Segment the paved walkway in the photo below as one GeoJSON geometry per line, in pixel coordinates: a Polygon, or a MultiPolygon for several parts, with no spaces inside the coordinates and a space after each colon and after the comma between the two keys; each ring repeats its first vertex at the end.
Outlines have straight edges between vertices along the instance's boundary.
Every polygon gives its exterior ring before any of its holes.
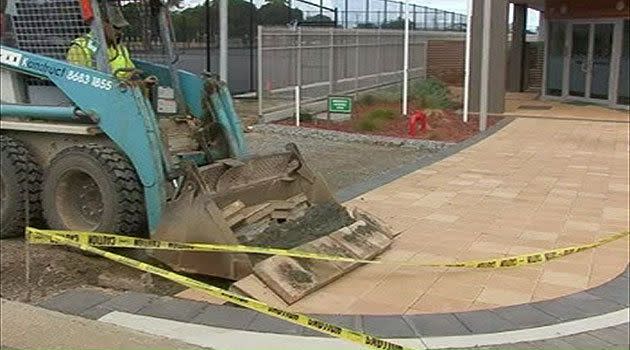
{"type": "Polygon", "coordinates": [[[21,349],[175,349],[203,349],[181,341],[135,331],[128,328],[55,312],[25,304],[2,299],[0,308],[2,336],[0,340],[2,348],[21,349]]]}
{"type": "MultiPolygon", "coordinates": [[[[629,225],[628,124],[622,122],[626,114],[618,113],[620,123],[573,120],[517,119],[491,137],[450,157],[373,190],[346,203],[372,212],[403,232],[382,259],[394,261],[458,261],[519,254],[591,242],[612,233],[627,230],[629,225]]],[[[368,314],[409,314],[477,310],[549,299],[577,292],[601,284],[622,272],[628,263],[628,239],[624,238],[608,245],[541,265],[511,269],[481,271],[402,267],[395,264],[364,266],[291,306],[295,310],[318,313],[368,314]]]]}

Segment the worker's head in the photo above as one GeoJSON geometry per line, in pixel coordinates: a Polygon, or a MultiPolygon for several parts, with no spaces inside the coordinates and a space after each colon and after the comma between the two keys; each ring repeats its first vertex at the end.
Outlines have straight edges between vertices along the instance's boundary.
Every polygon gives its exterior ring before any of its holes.
{"type": "Polygon", "coordinates": [[[107,14],[104,18],[104,27],[105,37],[109,45],[111,45],[119,42],[122,36],[122,32],[123,28],[129,26],[129,22],[125,19],[119,7],[112,5],[108,3],[106,7],[107,14]]]}

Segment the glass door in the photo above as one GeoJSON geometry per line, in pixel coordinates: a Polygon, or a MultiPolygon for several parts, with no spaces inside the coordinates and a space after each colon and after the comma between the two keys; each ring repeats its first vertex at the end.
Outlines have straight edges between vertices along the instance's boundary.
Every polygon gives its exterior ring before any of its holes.
{"type": "Polygon", "coordinates": [[[569,88],[568,92],[570,96],[582,97],[586,97],[587,76],[589,69],[589,54],[590,42],[591,24],[573,24],[572,27],[571,49],[569,65],[569,88]]]}
{"type": "Polygon", "coordinates": [[[563,88],[565,60],[565,52],[566,30],[567,24],[564,22],[550,22],[549,25],[547,46],[545,92],[547,96],[562,96],[563,92],[563,88]]]}
{"type": "Polygon", "coordinates": [[[616,101],[618,105],[626,106],[630,105],[630,20],[625,20],[623,24],[621,52],[620,56],[619,73],[616,101]]]}
{"type": "Polygon", "coordinates": [[[611,70],[613,47],[613,40],[615,23],[574,23],[571,25],[570,52],[568,72],[568,88],[567,95],[574,97],[580,97],[592,100],[609,100],[609,95],[611,70]]]}
{"type": "Polygon", "coordinates": [[[609,100],[609,85],[611,70],[612,53],[613,41],[614,23],[598,23],[593,25],[594,33],[590,50],[590,58],[587,69],[590,82],[589,97],[592,99],[609,100]]]}

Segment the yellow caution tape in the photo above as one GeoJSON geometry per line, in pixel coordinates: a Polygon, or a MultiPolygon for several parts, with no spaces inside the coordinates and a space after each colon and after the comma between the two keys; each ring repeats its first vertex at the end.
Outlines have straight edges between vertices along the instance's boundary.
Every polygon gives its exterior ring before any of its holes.
{"type": "Polygon", "coordinates": [[[46,231],[27,228],[27,232],[31,238],[35,230],[40,236],[37,240],[41,242],[41,236],[46,236],[57,244],[75,247],[90,253],[96,254],[117,262],[170,280],[190,288],[199,289],[210,295],[246,308],[302,326],[331,336],[360,344],[372,349],[387,350],[412,350],[402,346],[364,333],[358,332],[329,323],[303,314],[284,310],[270,306],[257,300],[239,295],[223,289],[209,285],[200,281],[126,257],[97,248],[93,246],[56,233],[58,231],[46,231]]]}
{"type": "Polygon", "coordinates": [[[347,257],[294,250],[264,247],[202,243],[193,243],[171,242],[131,237],[113,234],[75,231],[43,230],[28,227],[26,231],[29,242],[37,244],[60,244],[59,236],[79,244],[100,247],[132,248],[166,250],[208,252],[250,253],[287,256],[292,257],[342,262],[370,264],[398,264],[402,266],[409,266],[469,268],[503,268],[542,263],[586,250],[594,248],[629,235],[630,231],[621,232],[604,238],[590,244],[573,246],[520,255],[482,260],[474,260],[461,262],[443,263],[423,263],[358,259],[347,257]]]}

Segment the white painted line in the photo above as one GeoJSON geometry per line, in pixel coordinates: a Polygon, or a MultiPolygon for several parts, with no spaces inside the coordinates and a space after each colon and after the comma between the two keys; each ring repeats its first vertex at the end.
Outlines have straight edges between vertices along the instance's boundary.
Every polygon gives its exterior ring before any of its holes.
{"type": "MultiPolygon", "coordinates": [[[[252,350],[274,349],[281,350],[286,349],[317,350],[325,348],[332,348],[340,350],[364,349],[359,345],[338,339],[318,337],[310,337],[237,330],[194,324],[115,311],[100,318],[99,320],[137,330],[143,332],[162,336],[196,345],[218,349],[246,348],[252,350]]],[[[543,340],[566,336],[628,323],[630,319],[630,310],[627,308],[606,314],[547,326],[495,333],[458,336],[411,338],[401,338],[387,339],[393,342],[416,349],[425,349],[424,343],[429,349],[457,348],[498,345],[543,340]]]]}

